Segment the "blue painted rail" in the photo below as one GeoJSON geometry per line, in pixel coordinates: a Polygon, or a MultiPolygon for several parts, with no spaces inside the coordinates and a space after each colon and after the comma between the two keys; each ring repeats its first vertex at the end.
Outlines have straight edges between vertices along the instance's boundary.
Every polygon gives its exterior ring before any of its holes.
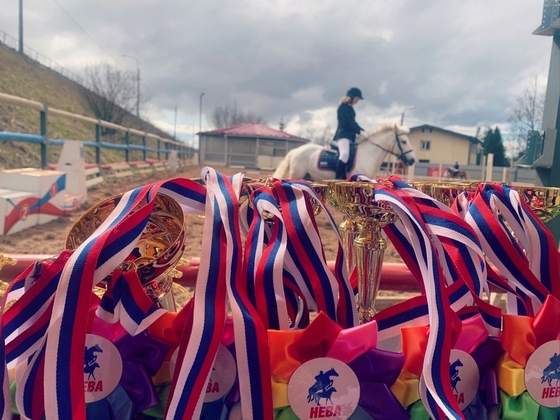
{"type": "Polygon", "coordinates": [[[163,156],[166,161],[171,151],[176,150],[180,160],[189,159],[194,155],[194,149],[180,142],[151,133],[93,118],[49,107],[46,103],[41,103],[6,94],[0,92],[0,101],[9,105],[23,107],[35,110],[39,112],[41,134],[30,134],[0,131],[0,141],[13,142],[25,142],[41,145],[41,167],[45,170],[48,166],[48,146],[53,145],[60,145],[64,144],[64,139],[52,139],[48,137],[48,119],[49,115],[59,116],[83,122],[91,123],[95,128],[95,141],[84,141],[84,146],[95,149],[95,163],[101,166],[101,149],[109,149],[122,150],[124,154],[124,162],[130,162],[130,151],[141,151],[145,161],[148,153],[156,154],[159,161],[163,156]],[[124,144],[101,141],[102,128],[110,129],[124,134],[124,144]],[[142,144],[135,144],[131,142],[131,135],[141,138],[142,144]],[[147,140],[153,144],[148,145],[147,140]]]}

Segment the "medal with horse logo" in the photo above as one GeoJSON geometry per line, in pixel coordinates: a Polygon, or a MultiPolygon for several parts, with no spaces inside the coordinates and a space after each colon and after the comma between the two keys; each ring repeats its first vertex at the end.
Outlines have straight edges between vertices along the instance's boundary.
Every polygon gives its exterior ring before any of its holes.
{"type": "Polygon", "coordinates": [[[553,408],[560,407],[560,340],[554,340],[546,343],[537,348],[528,360],[525,369],[525,383],[528,393],[537,403],[546,407],[553,408]]]}
{"type": "MultiPolygon", "coordinates": [[[[461,350],[452,349],[450,354],[449,373],[451,381],[452,391],[461,410],[465,410],[469,406],[476,396],[479,385],[480,377],[478,366],[471,355],[461,350]]],[[[423,402],[427,407],[427,390],[425,382],[422,377],[419,383],[419,392],[423,402]]]]}
{"type": "Polygon", "coordinates": [[[317,358],[309,361],[300,366],[293,374],[288,383],[288,398],[291,408],[300,419],[318,419],[322,418],[337,419],[348,419],[357,408],[360,396],[360,389],[359,382],[355,374],[349,366],[338,360],[330,358],[317,358]]]}
{"type": "Polygon", "coordinates": [[[123,367],[121,355],[113,343],[103,337],[91,334],[87,334],[86,338],[84,360],[84,387],[86,403],[96,402],[108,396],[117,386],[121,379],[123,367]]]}

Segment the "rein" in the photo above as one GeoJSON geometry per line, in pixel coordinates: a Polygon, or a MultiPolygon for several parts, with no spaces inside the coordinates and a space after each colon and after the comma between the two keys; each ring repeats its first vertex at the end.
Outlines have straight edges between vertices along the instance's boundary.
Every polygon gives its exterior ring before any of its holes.
{"type": "Polygon", "coordinates": [[[403,160],[403,159],[407,153],[411,153],[412,149],[409,150],[405,152],[403,151],[400,138],[398,132],[394,130],[396,143],[399,149],[400,153],[393,152],[394,146],[390,149],[388,149],[384,147],[377,143],[373,142],[372,141],[373,145],[390,154],[397,157],[398,159],[403,160]]]}

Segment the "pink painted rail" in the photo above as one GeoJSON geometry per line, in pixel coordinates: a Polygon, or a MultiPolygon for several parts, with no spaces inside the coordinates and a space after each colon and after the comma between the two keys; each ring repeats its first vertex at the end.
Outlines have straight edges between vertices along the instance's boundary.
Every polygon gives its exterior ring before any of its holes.
{"type": "MultiPolygon", "coordinates": [[[[421,289],[419,284],[405,265],[400,263],[384,263],[382,270],[380,289],[385,290],[408,292],[415,292],[419,293],[421,289]]],[[[26,254],[10,254],[8,256],[17,260],[16,266],[5,265],[0,272],[0,279],[9,282],[19,275],[25,268],[36,261],[51,257],[48,255],[26,254]]],[[[183,273],[182,277],[175,280],[180,284],[186,287],[192,287],[195,285],[199,266],[199,258],[192,258],[189,265],[176,268],[183,273]]],[[[334,262],[328,264],[333,268],[334,262]]],[[[498,290],[491,289],[493,292],[498,290]]]]}

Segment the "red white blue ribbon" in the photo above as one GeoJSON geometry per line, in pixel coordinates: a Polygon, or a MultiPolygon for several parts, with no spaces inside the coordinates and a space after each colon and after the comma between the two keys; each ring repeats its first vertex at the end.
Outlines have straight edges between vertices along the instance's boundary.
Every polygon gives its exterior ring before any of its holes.
{"type": "Polygon", "coordinates": [[[202,248],[203,252],[198,274],[194,297],[194,306],[191,318],[187,323],[181,337],[176,367],[166,409],[166,419],[191,419],[200,417],[205,389],[222,336],[226,318],[226,283],[240,279],[242,270],[242,251],[238,217],[239,205],[238,201],[241,184],[239,174],[231,181],[210,168],[204,168],[202,176],[206,183],[206,206],[202,248]]]}
{"type": "MultiPolygon", "coordinates": [[[[16,369],[16,403],[21,415],[30,418],[41,418],[44,414],[48,418],[62,418],[85,419],[85,403],[83,391],[83,362],[86,325],[92,286],[105,278],[129,255],[139,238],[151,214],[155,194],[160,187],[168,193],[184,195],[183,203],[196,203],[200,196],[204,197],[204,188],[191,181],[183,180],[175,180],[149,185],[129,192],[122,197],[115,209],[95,233],[82,244],[66,261],[63,268],[48,278],[41,277],[21,297],[20,302],[28,295],[36,303],[40,300],[45,303],[36,307],[44,308],[43,315],[53,310],[50,316],[41,315],[35,331],[28,330],[29,340],[14,347],[12,356],[32,355],[28,362],[21,362],[16,369]],[[42,281],[56,288],[56,294],[46,287],[42,290],[38,286],[42,281]]],[[[141,302],[132,303],[133,297],[126,303],[121,298],[115,319],[123,315],[123,324],[131,324],[128,329],[138,332],[145,328],[156,312],[141,302]],[[144,315],[139,317],[131,314],[143,306],[144,315]]],[[[25,316],[15,310],[12,321],[24,320],[25,316]]]]}
{"type": "Polygon", "coordinates": [[[410,203],[407,203],[393,191],[384,186],[380,186],[375,192],[375,200],[388,202],[399,217],[409,237],[417,245],[422,257],[418,259],[426,292],[430,330],[426,353],[432,356],[425,358],[422,372],[428,391],[430,403],[429,411],[433,418],[447,418],[460,419],[464,418],[452,392],[450,378],[448,372],[448,363],[451,347],[452,347],[449,320],[455,315],[452,311],[444,276],[438,260],[438,256],[430,237],[428,229],[418,213],[411,210],[410,203]]]}
{"type": "MultiPolygon", "coordinates": [[[[494,264],[507,279],[510,284],[521,291],[527,297],[525,304],[529,315],[534,315],[542,305],[546,297],[550,292],[539,280],[532,271],[525,253],[513,235],[511,229],[515,229],[515,234],[519,236],[523,242],[527,244],[525,232],[518,220],[518,216],[512,211],[508,198],[504,195],[500,186],[486,184],[478,186],[478,192],[471,201],[465,214],[465,219],[473,228],[479,237],[486,257],[494,264]],[[508,221],[507,227],[501,219],[501,214],[508,221]]],[[[516,299],[508,301],[508,308],[515,313],[522,309],[517,303],[519,294],[512,296],[516,299]]]]}
{"type": "Polygon", "coordinates": [[[501,332],[501,310],[485,301],[483,297],[484,291],[489,297],[489,288],[487,280],[487,268],[485,259],[479,239],[473,229],[447,206],[424,193],[415,189],[396,177],[390,179],[399,190],[405,193],[402,197],[406,200],[410,200],[417,206],[424,221],[434,239],[434,243],[438,250],[439,259],[444,271],[448,285],[458,281],[466,284],[471,293],[472,297],[479,308],[487,330],[492,335],[498,337],[501,332]]]}

